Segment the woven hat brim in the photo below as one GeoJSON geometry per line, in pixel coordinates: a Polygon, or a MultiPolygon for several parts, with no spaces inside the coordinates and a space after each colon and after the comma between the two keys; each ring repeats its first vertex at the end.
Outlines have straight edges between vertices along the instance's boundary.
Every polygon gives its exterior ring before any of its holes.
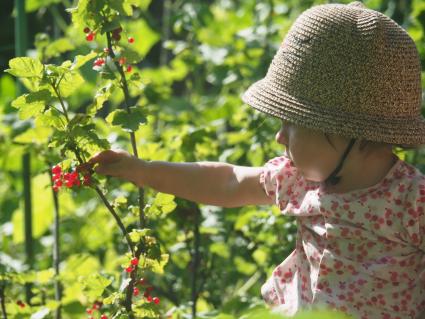
{"type": "Polygon", "coordinates": [[[254,83],[246,90],[242,96],[242,101],[254,108],[262,112],[288,121],[307,128],[314,129],[329,133],[342,135],[347,137],[362,138],[372,141],[383,142],[397,145],[414,146],[425,145],[425,119],[420,115],[415,117],[395,118],[386,118],[384,113],[378,117],[355,113],[338,112],[332,111],[308,101],[304,101],[275,88],[266,77],[254,83]]]}

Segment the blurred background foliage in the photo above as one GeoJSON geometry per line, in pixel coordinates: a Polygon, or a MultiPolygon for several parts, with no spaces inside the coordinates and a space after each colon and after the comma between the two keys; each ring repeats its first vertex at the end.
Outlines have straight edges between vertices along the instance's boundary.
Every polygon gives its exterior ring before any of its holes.
{"type": "MultiPolygon", "coordinates": [[[[328,2],[308,0],[154,0],[137,0],[142,8],[135,11],[132,18],[123,22],[124,31],[135,38],[134,49],[145,58],[134,69],[140,72],[142,87],[132,87],[130,92],[135,104],[147,107],[149,121],[136,132],[139,154],[145,160],[188,161],[221,161],[239,165],[260,166],[284,150],[273,140],[280,124],[278,120],[256,112],[241,102],[240,95],[250,84],[264,76],[272,58],[293,21],[301,12],[313,5],[328,2]]],[[[162,275],[151,278],[161,297],[164,313],[172,308],[175,318],[191,317],[195,302],[198,318],[240,318],[246,309],[261,305],[260,288],[275,266],[284,260],[294,247],[295,220],[280,215],[276,207],[249,206],[240,208],[224,208],[197,204],[176,198],[177,208],[165,217],[151,220],[150,226],[171,258],[162,275]]],[[[33,232],[36,258],[33,303],[41,303],[53,298],[52,278],[52,246],[53,200],[47,166],[38,151],[46,145],[49,132],[35,129],[32,120],[22,120],[10,103],[16,97],[15,80],[3,71],[14,54],[13,1],[7,0],[2,3],[0,43],[0,222],[0,273],[15,272],[24,274],[29,270],[24,261],[21,157],[26,151],[31,153],[33,220],[33,232]]],[[[106,210],[89,189],[75,193],[62,191],[59,197],[61,218],[60,232],[61,252],[61,271],[64,277],[64,318],[81,318],[87,302],[82,285],[77,279],[88,271],[100,271],[119,277],[120,258],[126,251],[121,234],[106,210]]],[[[75,27],[65,9],[77,5],[71,0],[27,0],[29,56],[37,57],[45,63],[57,63],[105,46],[105,41],[86,42],[83,30],[75,27]]],[[[415,41],[420,53],[422,66],[425,67],[425,2],[421,0],[367,0],[364,4],[391,17],[406,29],[415,41]]],[[[95,120],[99,136],[106,138],[112,146],[130,150],[127,133],[106,123],[105,117],[123,102],[123,94],[116,90],[98,111],[95,120]]],[[[84,112],[93,105],[100,80],[89,64],[80,69],[84,81],[68,100],[70,111],[84,112]]],[[[114,191],[111,196],[125,198],[128,203],[137,201],[132,184],[110,179],[109,183],[114,191]]],[[[425,151],[398,151],[399,156],[425,171],[425,151]]],[[[7,286],[7,297],[15,300],[23,297],[22,285],[7,286]]],[[[130,222],[136,217],[122,210],[123,221],[130,222]]],[[[425,71],[421,82],[425,87],[425,71]]]]}

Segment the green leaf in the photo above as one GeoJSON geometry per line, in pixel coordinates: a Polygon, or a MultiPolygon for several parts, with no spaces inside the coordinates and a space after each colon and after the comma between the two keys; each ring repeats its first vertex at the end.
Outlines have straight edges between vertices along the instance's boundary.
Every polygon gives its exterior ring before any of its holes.
{"type": "Polygon", "coordinates": [[[114,90],[115,89],[115,85],[111,81],[106,84],[106,85],[102,87],[97,91],[95,95],[94,102],[89,106],[87,110],[87,114],[91,116],[95,115],[102,107],[104,103],[108,100],[111,94],[114,90]]]}
{"type": "Polygon", "coordinates": [[[150,216],[159,216],[163,214],[167,214],[171,212],[176,208],[176,204],[174,200],[175,196],[170,194],[161,193],[157,193],[157,194],[153,202],[146,213],[150,216]]]}
{"type": "Polygon", "coordinates": [[[80,74],[76,72],[72,71],[70,72],[65,72],[64,75],[59,84],[59,91],[62,97],[67,97],[69,96],[81,86],[84,82],[84,80],[80,74]]]}
{"type": "Polygon", "coordinates": [[[92,274],[88,276],[82,276],[78,278],[78,280],[82,285],[83,283],[84,290],[86,294],[89,298],[97,298],[102,295],[102,294],[106,287],[110,285],[112,282],[111,280],[104,277],[99,274],[92,274]]]}
{"type": "Polygon", "coordinates": [[[45,50],[45,54],[47,58],[49,58],[56,57],[65,52],[72,50],[76,49],[75,48],[74,44],[67,38],[61,38],[55,41],[54,41],[47,46],[45,50]]]}
{"type": "Polygon", "coordinates": [[[43,74],[43,70],[44,68],[42,63],[37,59],[32,58],[28,57],[18,57],[10,60],[9,65],[10,69],[6,69],[5,71],[17,77],[21,77],[26,78],[36,77],[41,78],[43,74]]]}
{"type": "Polygon", "coordinates": [[[119,109],[112,112],[107,116],[106,121],[113,125],[120,126],[124,129],[123,130],[128,132],[135,131],[139,128],[139,125],[147,122],[147,119],[144,110],[136,106],[130,108],[130,114],[127,110],[119,109]]]}
{"type": "Polygon", "coordinates": [[[48,89],[43,89],[43,90],[26,94],[20,96],[12,102],[12,106],[19,109],[19,115],[21,119],[27,119],[35,116],[42,112],[50,101],[52,97],[48,89]]]}
{"type": "Polygon", "coordinates": [[[51,108],[42,114],[38,115],[36,119],[35,120],[36,126],[52,127],[56,129],[61,131],[65,130],[66,126],[66,121],[65,116],[56,109],[55,108],[51,108]]]}
{"type": "Polygon", "coordinates": [[[90,52],[89,54],[85,55],[78,55],[74,58],[74,62],[72,64],[70,68],[70,70],[76,70],[92,59],[97,56],[97,53],[95,52],[90,52]]]}

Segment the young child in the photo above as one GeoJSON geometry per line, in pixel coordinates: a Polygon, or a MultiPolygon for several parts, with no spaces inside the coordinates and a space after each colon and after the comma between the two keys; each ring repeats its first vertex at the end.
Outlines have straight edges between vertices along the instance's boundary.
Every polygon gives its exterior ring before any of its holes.
{"type": "Polygon", "coordinates": [[[360,319],[388,319],[425,318],[425,289],[422,260],[425,254],[425,178],[418,169],[398,158],[393,152],[394,146],[415,147],[425,144],[425,121],[421,115],[421,67],[417,49],[412,39],[397,23],[380,13],[366,8],[358,1],[347,5],[339,4],[317,5],[303,12],[293,24],[272,62],[265,77],[251,86],[243,96],[243,101],[259,110],[282,120],[282,127],[276,136],[276,141],[285,146],[285,154],[271,159],[262,167],[246,167],[216,162],[178,163],[140,160],[124,151],[105,150],[89,160],[88,165],[95,165],[95,172],[128,180],[141,187],[146,186],[196,202],[226,207],[249,205],[276,204],[283,214],[295,216],[298,224],[296,248],[275,270],[261,290],[264,300],[281,314],[293,315],[300,310],[320,306],[332,307],[360,319]]]}

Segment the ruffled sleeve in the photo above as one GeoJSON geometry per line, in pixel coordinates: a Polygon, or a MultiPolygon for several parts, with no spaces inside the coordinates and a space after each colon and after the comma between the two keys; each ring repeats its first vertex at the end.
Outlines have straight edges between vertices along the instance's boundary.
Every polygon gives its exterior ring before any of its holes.
{"type": "Polygon", "coordinates": [[[270,159],[264,166],[260,177],[260,182],[265,192],[276,204],[280,209],[282,211],[289,206],[295,209],[299,209],[306,192],[310,189],[311,184],[307,183],[303,177],[298,172],[292,161],[286,156],[281,156],[270,159]]]}

